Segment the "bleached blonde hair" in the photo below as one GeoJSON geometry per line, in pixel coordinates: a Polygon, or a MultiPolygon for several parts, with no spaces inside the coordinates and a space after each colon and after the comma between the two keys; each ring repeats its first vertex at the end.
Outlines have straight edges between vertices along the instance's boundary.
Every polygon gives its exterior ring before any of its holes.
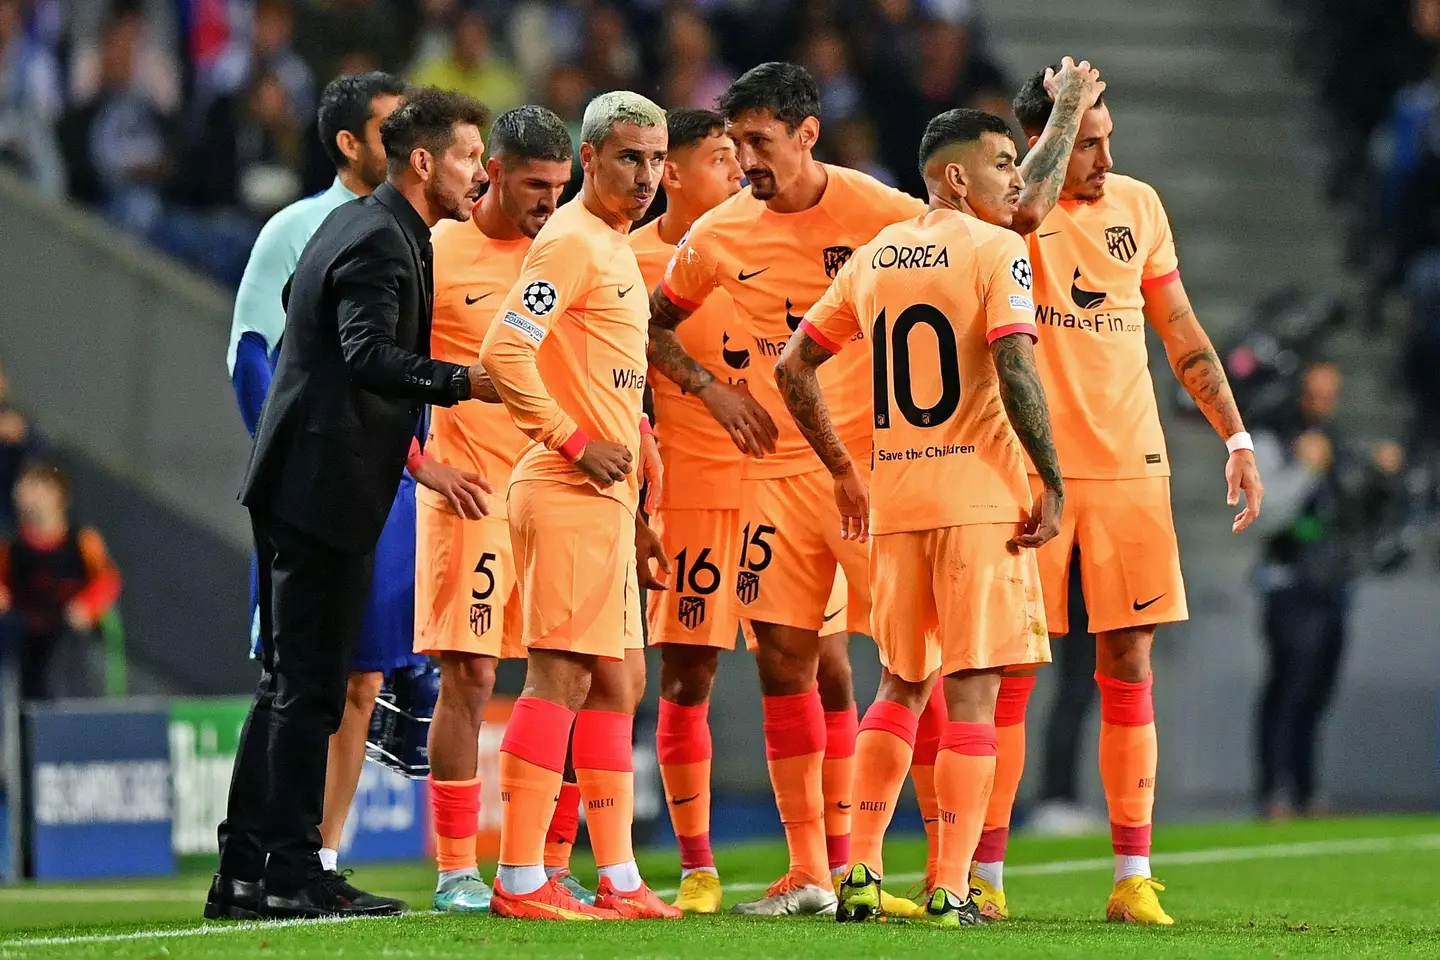
{"type": "Polygon", "coordinates": [[[619,90],[607,92],[592,99],[586,108],[582,119],[581,140],[595,148],[599,148],[611,134],[616,123],[630,123],[645,129],[666,126],[666,115],[664,109],[646,97],[630,91],[619,90]]]}

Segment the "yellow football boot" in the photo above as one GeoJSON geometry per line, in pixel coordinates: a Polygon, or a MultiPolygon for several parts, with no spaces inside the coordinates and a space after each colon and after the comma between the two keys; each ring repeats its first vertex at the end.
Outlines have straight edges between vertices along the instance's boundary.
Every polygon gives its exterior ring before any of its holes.
{"type": "Polygon", "coordinates": [[[686,914],[713,914],[719,912],[722,904],[722,888],[718,875],[707,870],[701,870],[689,874],[681,879],[678,894],[672,904],[686,914]]]}
{"type": "Polygon", "coordinates": [[[1174,921],[1164,910],[1158,900],[1157,892],[1166,888],[1154,878],[1131,877],[1117,882],[1107,904],[1106,921],[1159,925],[1173,925],[1174,921]]]}
{"type": "Polygon", "coordinates": [[[989,920],[1005,920],[1009,917],[1004,890],[995,888],[990,883],[975,875],[976,864],[972,861],[969,896],[979,908],[982,916],[989,920]]]}

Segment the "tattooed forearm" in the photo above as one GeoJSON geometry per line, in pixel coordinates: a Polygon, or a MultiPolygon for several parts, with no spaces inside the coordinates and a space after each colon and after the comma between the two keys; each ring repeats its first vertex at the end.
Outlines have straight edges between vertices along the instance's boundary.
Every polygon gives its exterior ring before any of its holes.
{"type": "Polygon", "coordinates": [[[1220,437],[1228,438],[1244,429],[1243,422],[1222,365],[1212,346],[1207,341],[1204,345],[1172,358],[1172,368],[1175,374],[1220,437]]]}
{"type": "Polygon", "coordinates": [[[658,286],[650,294],[649,340],[647,350],[647,359],[651,367],[670,379],[688,393],[697,394],[715,380],[714,376],[690,356],[682,346],[675,330],[691,313],[673,303],[658,286]]]}
{"type": "Polygon", "coordinates": [[[1080,84],[1073,84],[1061,89],[1049,120],[1042,134],[1021,165],[1021,171],[1026,182],[1020,201],[1021,210],[1026,216],[1020,221],[1025,233],[1034,229],[1056,204],[1063,186],[1065,174],[1081,121],[1084,90],[1080,84]]]}
{"type": "Polygon", "coordinates": [[[797,332],[789,342],[775,368],[776,381],[787,408],[801,432],[832,475],[840,475],[848,469],[851,463],[850,455],[835,431],[818,382],[817,367],[832,355],[802,332],[797,332]]]}
{"type": "Polygon", "coordinates": [[[992,345],[992,356],[997,372],[1002,400],[1012,427],[1046,487],[1063,492],[1063,482],[1052,436],[1050,419],[1045,392],[1035,364],[1033,344],[1029,336],[1024,334],[1010,334],[997,339],[992,345]]]}

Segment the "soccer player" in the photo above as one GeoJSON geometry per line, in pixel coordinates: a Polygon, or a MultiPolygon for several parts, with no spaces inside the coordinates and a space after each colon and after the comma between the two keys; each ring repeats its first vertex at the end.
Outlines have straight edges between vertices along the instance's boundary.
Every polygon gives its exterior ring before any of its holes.
{"type": "MultiPolygon", "coordinates": [[[[678,246],[660,285],[651,293],[650,366],[700,400],[750,459],[740,489],[741,536],[734,580],[740,616],[750,621],[756,638],[769,769],[789,848],[789,869],[760,899],[736,907],[737,912],[768,915],[829,913],[836,903],[827,845],[822,772],[828,750],[825,710],[817,686],[820,634],[838,563],[848,580],[847,626],[854,632],[868,632],[869,602],[864,545],[839,538],[839,515],[829,508],[828,475],[798,430],[773,422],[784,407],[770,376],[752,380],[753,398],[688,355],[676,330],[719,288],[729,294],[749,338],[752,362],[767,363],[779,355],[805,310],[818,300],[851,253],[886,225],[918,215],[925,204],[856,171],[818,163],[812,154],[819,132],[819,92],[815,80],[799,65],[767,62],[745,73],[723,94],[719,105],[750,186],[698,219],[678,246]]],[[[844,438],[858,452],[868,450],[870,431],[868,362],[855,350],[825,371],[824,385],[844,438]]]]}
{"type": "Polygon", "coordinates": [[[633,855],[633,713],[643,691],[643,654],[635,551],[641,475],[649,485],[650,508],[659,496],[660,463],[642,411],[647,320],[643,280],[626,235],[655,197],[666,153],[665,112],[633,92],[615,91],[593,99],[582,118],[582,187],[579,196],[559,209],[540,232],[484,341],[481,357],[516,425],[533,441],[513,467],[507,509],[521,591],[522,639],[529,655],[525,693],[515,704],[500,750],[502,817],[500,864],[490,910],[500,916],[536,919],[672,918],[682,915],[643,883],[633,855]],[[555,805],[573,723],[573,758],[600,877],[594,906],[586,905],[543,870],[545,836],[555,805]]]}
{"type": "MultiPolygon", "coordinates": [[[[1068,632],[1066,595],[1072,553],[1078,545],[1085,603],[1096,642],[1096,676],[1101,698],[1100,770],[1110,816],[1116,873],[1105,916],[1111,921],[1173,924],[1159,902],[1149,860],[1158,750],[1152,694],[1151,651],[1157,624],[1186,620],[1188,613],[1170,504],[1169,462],[1148,367],[1145,323],[1156,329],[1175,373],[1230,451],[1225,470],[1228,504],[1246,503],[1231,525],[1236,534],[1250,525],[1260,510],[1263,492],[1250,441],[1221,365],[1184,292],[1167,214],[1152,186],[1112,172],[1110,138],[1115,125],[1103,97],[1084,113],[1065,170],[1060,202],[1027,238],[1034,270],[1038,368],[1053,406],[1055,438],[1065,476],[1069,507],[1060,534],[1038,554],[1049,627],[1056,635],[1068,632]]],[[[1005,916],[1002,863],[1011,803],[1005,803],[989,815],[972,881],[991,914],[1005,916]]],[[[1053,115],[1053,68],[1029,77],[1014,100],[1015,112],[1027,137],[1035,138],[1053,115]]],[[[1022,717],[1028,677],[1007,678],[1022,717]]],[[[1001,766],[1009,749],[1023,751],[1023,737],[1001,742],[1001,766]]]]}
{"type": "Polygon", "coordinates": [[[948,928],[981,922],[979,907],[969,898],[969,861],[979,837],[995,768],[995,705],[1004,668],[1049,661],[1035,548],[1057,535],[1065,496],[1042,389],[1035,368],[1031,272],[1023,240],[1006,228],[1019,206],[1023,182],[1008,127],[1000,117],[962,108],[942,114],[928,124],[918,152],[931,203],[923,216],[885,228],[850,259],[824,297],[807,313],[775,370],[789,412],[830,473],[847,540],[870,538],[871,617],[884,671],[878,695],[860,727],[852,867],[842,883],[837,920],[859,921],[881,912],[882,840],[911,761],[917,727],[939,670],[949,715],[935,766],[940,809],[938,869],[923,919],[948,928]],[[836,434],[816,368],[849,345],[873,364],[874,468],[865,472],[836,434]],[[1033,508],[1022,448],[1035,464],[1044,485],[1033,508]]]}
{"type": "MultiPolygon", "coordinates": [[[[337,171],[330,189],[287,206],[268,221],[255,242],[237,293],[227,360],[242,417],[253,437],[266,394],[286,321],[281,292],[311,235],[338,205],[373,192],[387,177],[387,161],[379,131],[380,125],[398,106],[407,88],[402,80],[388,74],[376,72],[338,77],[322,93],[317,120],[321,140],[337,171]]],[[[375,700],[387,671],[425,662],[412,652],[415,539],[414,530],[416,481],[483,503],[485,490],[439,463],[426,464],[417,440],[377,548],[373,586],[347,684],[346,704],[339,731],[330,738],[320,857],[324,869],[335,870],[343,829],[365,759],[365,741],[375,700]]],[[[252,655],[258,655],[259,628],[252,569],[252,655]]]]}
{"type": "MultiPolygon", "coordinates": [[[[504,494],[513,465],[529,442],[502,406],[471,404],[432,410],[426,453],[429,458],[486,478],[500,495],[491,499],[489,515],[471,520],[443,496],[427,489],[417,492],[415,651],[439,659],[441,688],[429,730],[428,750],[439,875],[433,906],[441,912],[486,911],[492,892],[479,876],[476,847],[482,783],[477,775],[479,732],[493,689],[497,659],[522,656],[520,602],[504,494]]],[[[476,358],[495,315],[496,301],[510,291],[535,236],[554,212],[571,175],[572,145],[564,122],[543,106],[524,106],[502,113],[491,126],[487,172],[491,183],[467,222],[441,222],[432,232],[436,289],[431,349],[434,358],[464,363],[476,358]]],[[[573,838],[578,821],[579,788],[570,782],[562,787],[551,831],[573,838]]],[[[561,869],[549,862],[555,842],[547,845],[547,868],[561,869]]],[[[560,882],[575,883],[566,871],[560,882]]]]}

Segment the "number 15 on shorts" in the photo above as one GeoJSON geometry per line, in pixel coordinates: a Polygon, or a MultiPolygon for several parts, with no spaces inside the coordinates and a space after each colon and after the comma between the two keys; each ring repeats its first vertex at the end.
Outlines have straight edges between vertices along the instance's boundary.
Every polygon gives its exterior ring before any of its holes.
{"type": "Polygon", "coordinates": [[[743,530],[738,573],[736,583],[736,595],[742,604],[749,604],[759,597],[760,585],[760,575],[773,561],[773,550],[768,538],[776,534],[776,527],[766,524],[753,524],[747,524],[743,530]]]}

